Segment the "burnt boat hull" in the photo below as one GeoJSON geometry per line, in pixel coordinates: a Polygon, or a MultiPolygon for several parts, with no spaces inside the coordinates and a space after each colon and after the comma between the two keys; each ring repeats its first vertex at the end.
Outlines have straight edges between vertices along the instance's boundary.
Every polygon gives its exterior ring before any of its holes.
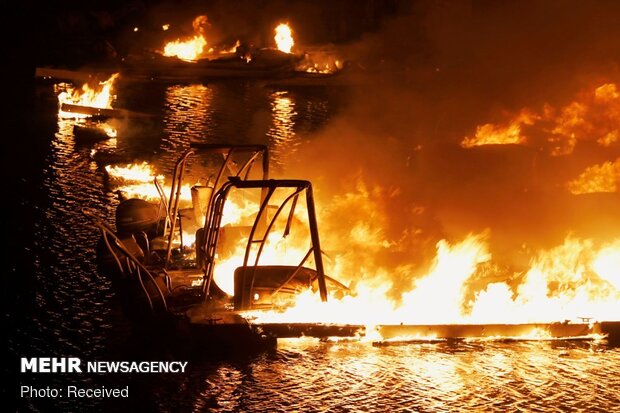
{"type": "Polygon", "coordinates": [[[620,321],[604,321],[600,323],[602,333],[607,335],[608,343],[614,346],[620,346],[620,321]]]}
{"type": "MultiPolygon", "coordinates": [[[[593,323],[569,323],[563,322],[547,323],[501,324],[449,324],[427,325],[378,325],[376,329],[384,340],[397,339],[427,341],[437,339],[441,340],[474,338],[505,339],[565,339],[589,337],[596,335],[602,335],[607,337],[609,344],[620,345],[620,321],[604,321],[593,323]]],[[[265,333],[280,338],[305,337],[344,337],[363,336],[367,333],[364,325],[353,325],[310,323],[268,323],[256,325],[265,333]]]]}
{"type": "Polygon", "coordinates": [[[571,337],[581,337],[593,334],[602,334],[601,325],[597,323],[591,325],[586,323],[529,323],[527,324],[455,324],[433,325],[386,325],[378,326],[377,329],[384,339],[389,339],[397,337],[417,337],[447,339],[464,338],[486,338],[535,337],[564,338],[571,337]]]}

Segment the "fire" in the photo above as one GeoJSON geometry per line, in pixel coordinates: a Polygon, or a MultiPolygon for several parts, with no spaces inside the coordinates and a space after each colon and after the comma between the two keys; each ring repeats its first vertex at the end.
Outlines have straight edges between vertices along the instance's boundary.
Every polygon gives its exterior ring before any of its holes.
{"type": "Polygon", "coordinates": [[[301,62],[297,65],[296,70],[303,71],[310,73],[316,73],[329,74],[334,73],[342,69],[343,65],[341,61],[330,54],[326,53],[322,53],[318,53],[306,54],[301,62]]]}
{"type": "Polygon", "coordinates": [[[600,102],[607,102],[615,100],[620,98],[620,94],[617,89],[616,85],[612,83],[608,83],[610,84],[605,84],[595,89],[595,99],[600,102]]]}
{"type": "Polygon", "coordinates": [[[189,61],[196,61],[203,52],[204,49],[207,44],[206,40],[203,35],[196,35],[189,39],[183,40],[178,40],[170,42],[165,45],[163,55],[170,57],[177,57],[182,60],[189,61]]]}
{"type": "MultiPolygon", "coordinates": [[[[154,202],[158,203],[161,199],[158,191],[153,182],[148,183],[137,183],[121,185],[115,189],[125,194],[125,198],[136,198],[143,199],[150,202],[154,202]]],[[[190,206],[192,201],[191,194],[191,189],[190,185],[186,184],[181,187],[181,193],[180,197],[181,207],[190,206]]],[[[165,195],[168,196],[171,188],[169,184],[163,184],[162,188],[165,195]]]]}
{"type": "Polygon", "coordinates": [[[162,175],[155,176],[154,172],[151,166],[146,161],[140,164],[130,164],[123,166],[113,166],[107,165],[105,169],[109,176],[114,179],[129,182],[148,183],[152,183],[154,178],[163,179],[162,175]]]}
{"type": "MultiPolygon", "coordinates": [[[[112,107],[112,102],[115,96],[112,94],[114,82],[118,77],[120,73],[115,73],[108,80],[98,83],[97,87],[92,87],[87,83],[83,85],[79,91],[68,85],[65,91],[58,94],[59,107],[66,104],[76,105],[103,109],[112,107]]],[[[59,116],[70,118],[82,118],[90,115],[72,113],[59,110],[59,116]]]]}
{"type": "Polygon", "coordinates": [[[218,53],[222,54],[226,54],[235,53],[237,49],[237,48],[241,46],[241,44],[240,40],[236,40],[235,44],[231,47],[232,48],[222,50],[218,53]]]}
{"type": "Polygon", "coordinates": [[[277,45],[277,49],[285,53],[291,53],[294,42],[292,35],[292,31],[288,23],[280,23],[275,29],[275,34],[274,39],[277,45]]]}
{"type": "Polygon", "coordinates": [[[430,324],[449,323],[464,321],[464,317],[461,315],[464,296],[463,284],[476,272],[478,264],[488,261],[491,257],[482,235],[470,235],[462,242],[452,246],[444,240],[440,241],[437,245],[437,253],[431,272],[416,282],[413,290],[402,295],[403,303],[398,311],[400,318],[405,319],[409,322],[430,323],[430,324]]]}
{"type": "Polygon", "coordinates": [[[536,115],[527,110],[523,110],[511,121],[506,125],[485,124],[477,127],[476,132],[474,137],[465,137],[460,145],[465,148],[471,148],[476,146],[491,145],[516,144],[523,144],[527,142],[526,137],[522,135],[522,125],[532,125],[536,119],[536,115]]]}
{"type": "MultiPolygon", "coordinates": [[[[377,324],[469,324],[500,323],[506,324],[551,322],[584,317],[599,319],[617,318],[620,312],[620,238],[600,246],[591,240],[581,240],[569,237],[560,246],[537,253],[530,262],[530,268],[521,275],[519,283],[491,283],[477,292],[473,300],[467,301],[465,291],[468,280],[480,270],[480,265],[491,260],[485,234],[470,235],[459,243],[451,244],[443,239],[437,245],[437,252],[429,272],[414,283],[411,290],[402,294],[399,300],[389,299],[387,293],[391,286],[391,282],[363,280],[351,294],[339,299],[332,296],[327,303],[321,303],[316,294],[309,291],[299,296],[294,306],[284,312],[249,312],[245,315],[256,323],[295,322],[315,322],[365,325],[368,332],[377,324]]],[[[546,334],[534,331],[526,335],[531,339],[544,339],[546,334]]]]}
{"type": "Polygon", "coordinates": [[[567,183],[566,188],[574,195],[593,193],[610,193],[617,192],[620,181],[620,157],[614,162],[607,162],[589,167],[575,179],[567,183]]]}
{"type": "Polygon", "coordinates": [[[488,123],[477,127],[475,137],[465,137],[461,143],[462,147],[469,148],[480,145],[497,144],[525,144],[529,142],[522,133],[522,126],[527,124],[536,135],[544,136],[549,146],[549,151],[552,156],[561,156],[571,154],[579,141],[594,141],[602,146],[611,146],[620,142],[620,129],[618,125],[620,121],[620,93],[615,83],[606,83],[588,91],[582,92],[572,101],[561,107],[555,107],[547,103],[540,112],[526,107],[506,123],[497,125],[488,123]]]}
{"type": "Polygon", "coordinates": [[[620,291],[620,240],[616,240],[616,241],[603,248],[599,253],[593,262],[592,267],[599,276],[620,291]]]}
{"type": "MultiPolygon", "coordinates": [[[[295,246],[295,242],[283,237],[275,233],[271,233],[268,238],[260,257],[259,265],[270,265],[295,264],[301,261],[307,251],[295,246]]],[[[234,295],[234,281],[233,276],[235,269],[243,265],[244,254],[248,238],[240,239],[235,249],[231,252],[229,257],[224,259],[217,259],[214,271],[214,279],[218,286],[229,295],[234,295]]],[[[249,262],[253,264],[255,260],[251,258],[249,262]]]]}
{"type": "Polygon", "coordinates": [[[487,294],[488,289],[479,294],[473,308],[472,313],[488,319],[492,313],[500,321],[548,321],[588,317],[599,319],[618,317],[620,306],[620,292],[606,278],[617,279],[617,272],[609,271],[609,265],[620,251],[618,240],[598,247],[592,240],[581,240],[568,237],[563,244],[550,250],[540,252],[531,262],[531,266],[520,284],[516,287],[515,294],[505,285],[494,285],[495,294],[487,294]]]}
{"type": "Polygon", "coordinates": [[[168,43],[164,46],[163,55],[170,57],[176,57],[185,61],[195,61],[199,59],[207,45],[207,41],[204,35],[204,28],[208,23],[207,16],[202,15],[195,18],[192,24],[194,29],[195,35],[189,38],[175,40],[168,43]]]}
{"type": "Polygon", "coordinates": [[[104,123],[99,125],[100,129],[101,129],[105,132],[108,137],[112,138],[116,138],[117,136],[117,130],[113,127],[107,124],[104,123]]]}
{"type": "MultiPolygon", "coordinates": [[[[105,168],[115,189],[124,193],[127,198],[137,198],[152,202],[159,202],[161,199],[153,180],[163,181],[164,175],[156,175],[151,165],[146,162],[140,164],[129,164],[122,166],[106,166],[105,168]]],[[[185,184],[181,186],[181,201],[183,205],[191,205],[192,200],[191,195],[191,188],[189,184],[185,184]]],[[[171,188],[169,184],[163,184],[162,188],[166,196],[169,196],[171,188]]]]}

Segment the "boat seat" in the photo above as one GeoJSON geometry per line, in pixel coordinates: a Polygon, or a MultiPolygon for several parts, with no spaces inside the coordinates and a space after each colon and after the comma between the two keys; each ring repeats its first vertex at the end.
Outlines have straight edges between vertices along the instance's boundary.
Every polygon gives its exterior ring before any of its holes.
{"type": "Polygon", "coordinates": [[[312,287],[313,282],[317,277],[317,271],[306,267],[275,265],[268,265],[266,266],[246,266],[238,267],[234,273],[234,305],[236,310],[246,310],[256,307],[274,305],[278,299],[297,294],[312,287]],[[284,297],[275,297],[280,294],[284,297]]]}

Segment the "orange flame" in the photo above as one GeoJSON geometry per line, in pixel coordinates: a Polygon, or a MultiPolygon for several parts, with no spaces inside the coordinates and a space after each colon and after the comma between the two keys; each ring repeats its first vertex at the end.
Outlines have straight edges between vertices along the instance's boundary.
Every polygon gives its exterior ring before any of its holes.
{"type": "Polygon", "coordinates": [[[614,162],[606,162],[602,164],[589,167],[574,180],[567,183],[566,187],[574,195],[593,193],[610,193],[617,192],[620,181],[620,157],[614,162]]]}
{"type": "Polygon", "coordinates": [[[411,291],[402,294],[400,302],[387,298],[386,293],[390,287],[389,280],[382,283],[361,282],[352,295],[339,299],[333,297],[326,303],[321,303],[317,295],[309,292],[300,295],[293,307],[283,312],[248,312],[246,316],[256,322],[309,322],[363,324],[369,329],[378,324],[446,324],[467,323],[471,324],[500,323],[514,324],[519,323],[549,322],[588,317],[599,319],[619,318],[620,311],[620,239],[598,247],[592,240],[566,239],[563,245],[537,254],[519,284],[511,286],[506,283],[492,283],[476,293],[474,301],[467,302],[464,294],[466,281],[475,274],[480,264],[491,260],[484,235],[470,235],[464,241],[452,245],[445,241],[439,241],[434,263],[428,274],[417,281],[411,291]]]}
{"type": "MultiPolygon", "coordinates": [[[[146,161],[141,164],[128,164],[124,166],[114,166],[106,165],[105,169],[110,177],[114,179],[129,182],[152,183],[154,178],[156,177],[153,170],[149,164],[146,161]]],[[[159,175],[158,174],[157,179],[163,179],[163,176],[159,175]]]]}
{"type": "Polygon", "coordinates": [[[511,121],[506,125],[485,124],[477,127],[476,132],[474,137],[465,137],[460,145],[465,148],[471,148],[476,146],[491,145],[516,144],[523,144],[527,142],[526,137],[522,135],[522,125],[532,125],[538,117],[531,112],[524,109],[511,121]]]}
{"type": "Polygon", "coordinates": [[[179,39],[169,42],[164,46],[163,55],[170,57],[176,57],[185,61],[195,61],[199,59],[203,53],[205,48],[207,45],[207,41],[204,35],[204,28],[208,23],[207,16],[202,15],[195,18],[192,24],[194,29],[195,35],[189,38],[179,39]]]}
{"type": "Polygon", "coordinates": [[[617,125],[620,121],[620,96],[617,85],[613,83],[607,83],[595,88],[594,91],[582,92],[576,99],[560,108],[556,108],[550,105],[545,105],[542,113],[538,115],[531,109],[524,109],[505,124],[485,124],[477,127],[475,137],[465,137],[460,145],[466,148],[482,145],[497,144],[526,144],[527,140],[522,134],[522,125],[530,125],[534,129],[538,128],[540,134],[544,135],[550,146],[549,151],[552,156],[559,156],[571,154],[579,141],[592,140],[603,146],[610,146],[620,142],[620,129],[617,125]]]}
{"type": "MultiPolygon", "coordinates": [[[[154,183],[154,178],[160,181],[164,179],[163,175],[156,175],[152,167],[146,161],[139,164],[130,164],[123,166],[106,166],[105,168],[112,182],[116,189],[122,192],[129,198],[138,198],[153,202],[160,202],[160,196],[154,183]]],[[[189,184],[184,184],[181,188],[181,202],[185,205],[191,204],[191,188],[189,184]]],[[[171,185],[163,184],[162,188],[167,197],[170,192],[171,185]]]]}
{"type": "Polygon", "coordinates": [[[292,35],[292,31],[288,23],[283,23],[278,25],[275,29],[275,34],[274,39],[277,45],[277,49],[285,53],[291,53],[294,42],[292,35]]]}
{"type": "MultiPolygon", "coordinates": [[[[103,109],[110,108],[114,99],[114,95],[112,94],[114,82],[118,77],[120,73],[115,73],[108,80],[99,83],[97,87],[92,87],[87,83],[83,85],[79,91],[68,85],[65,91],[59,93],[58,97],[59,105],[65,104],[69,104],[103,109]]],[[[80,114],[59,110],[59,116],[69,118],[83,118],[91,115],[80,114]]]]}
{"type": "MultiPolygon", "coordinates": [[[[348,247],[342,251],[329,251],[328,274],[341,281],[353,280],[349,294],[333,293],[326,304],[321,302],[318,294],[309,290],[298,295],[292,305],[284,311],[251,311],[244,315],[256,323],[277,322],[315,322],[365,325],[371,339],[374,325],[382,324],[471,324],[500,323],[505,324],[550,322],[589,317],[608,320],[620,317],[620,238],[602,244],[589,239],[566,238],[562,245],[533,254],[528,268],[513,274],[496,274],[507,282],[473,283],[493,262],[488,245],[489,234],[473,234],[458,242],[439,241],[436,246],[436,253],[425,275],[413,279],[411,267],[388,269],[377,266],[372,257],[362,260],[349,250],[358,248],[370,254],[395,247],[385,233],[379,207],[373,204],[375,193],[360,181],[356,192],[336,198],[330,207],[337,208],[351,204],[362,205],[365,221],[345,221],[349,230],[348,247]],[[392,290],[392,275],[396,272],[410,275],[410,288],[396,296],[392,290]]],[[[298,263],[308,250],[307,234],[283,238],[277,229],[268,237],[259,265],[298,263]]],[[[228,251],[218,251],[214,275],[216,284],[229,294],[233,294],[233,275],[236,268],[242,265],[243,255],[247,242],[247,237],[240,237],[228,251]]],[[[244,194],[237,198],[231,196],[225,206],[222,231],[242,229],[254,221],[256,204],[244,194]]],[[[124,177],[126,183],[139,182],[132,186],[140,196],[157,200],[158,196],[152,184],[147,182],[155,175],[147,164],[108,170],[112,175],[124,177]],[[142,186],[152,188],[150,193],[144,192],[142,186]]],[[[534,331],[525,335],[531,339],[543,339],[549,335],[534,331]]],[[[190,205],[191,196],[190,187],[185,186],[181,197],[190,205]]],[[[187,246],[193,242],[193,234],[185,233],[183,243],[187,246]]],[[[301,207],[296,211],[295,219],[303,219],[305,212],[301,207]]],[[[249,263],[253,264],[256,251],[251,251],[249,263]]]]}

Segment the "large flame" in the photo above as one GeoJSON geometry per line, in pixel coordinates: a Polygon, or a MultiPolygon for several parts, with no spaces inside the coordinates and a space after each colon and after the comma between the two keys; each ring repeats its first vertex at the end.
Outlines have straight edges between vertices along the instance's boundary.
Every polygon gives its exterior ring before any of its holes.
{"type": "Polygon", "coordinates": [[[576,320],[582,317],[598,319],[618,319],[620,314],[620,239],[598,246],[591,240],[581,240],[569,237],[562,245],[536,254],[531,260],[530,267],[521,277],[521,281],[515,285],[504,283],[490,283],[475,293],[473,300],[467,300],[466,289],[467,282],[479,270],[481,264],[491,259],[484,235],[471,235],[459,243],[451,244],[444,240],[437,243],[437,254],[429,272],[415,282],[413,288],[396,300],[388,298],[389,281],[366,281],[359,283],[352,294],[340,299],[331,296],[329,303],[321,303],[317,295],[310,292],[300,295],[293,307],[284,312],[250,312],[246,315],[257,323],[274,322],[310,322],[356,324],[366,325],[367,329],[378,324],[441,324],[528,323],[576,320]]]}
{"type": "MultiPolygon", "coordinates": [[[[156,174],[150,164],[146,162],[138,164],[129,164],[122,166],[106,166],[105,168],[114,189],[123,193],[128,198],[137,198],[146,200],[152,202],[159,202],[161,198],[154,183],[155,178],[160,182],[164,179],[163,175],[156,174]]],[[[185,184],[181,186],[180,199],[184,206],[192,203],[191,188],[189,184],[185,184]]],[[[171,186],[167,183],[161,186],[165,195],[169,196],[171,186]]]]}
{"type": "MultiPolygon", "coordinates": [[[[116,179],[124,181],[144,183],[149,182],[153,183],[153,180],[156,176],[151,166],[145,161],[140,164],[128,164],[124,166],[114,166],[108,165],[104,167],[110,177],[116,179]]],[[[163,179],[163,176],[159,175],[158,174],[157,179],[163,179]]]]}
{"type": "Polygon", "coordinates": [[[191,37],[176,40],[169,42],[164,46],[163,55],[170,57],[176,57],[185,61],[195,61],[199,59],[203,53],[207,43],[204,33],[204,28],[208,21],[207,16],[202,15],[195,18],[192,24],[194,29],[195,35],[191,37]]]}
{"type": "MultiPolygon", "coordinates": [[[[58,94],[59,107],[63,104],[69,104],[102,109],[111,108],[114,99],[113,90],[114,82],[118,77],[120,73],[115,73],[108,79],[99,83],[94,88],[86,82],[79,90],[67,85],[64,91],[58,94]]],[[[63,111],[59,109],[59,116],[70,118],[81,118],[88,117],[89,115],[63,111]]]]}
{"type": "Polygon", "coordinates": [[[485,124],[477,127],[475,137],[465,137],[460,144],[464,147],[469,148],[480,145],[499,144],[525,144],[529,143],[522,130],[522,125],[530,125],[534,133],[545,137],[551,155],[558,156],[571,154],[579,141],[593,141],[602,146],[611,146],[620,142],[620,95],[616,83],[606,83],[591,90],[580,93],[574,100],[559,108],[546,104],[539,112],[527,107],[503,124],[485,124]]]}
{"type": "Polygon", "coordinates": [[[274,39],[277,45],[277,49],[285,53],[291,53],[294,42],[292,35],[292,31],[288,23],[280,23],[275,29],[275,34],[274,39]]]}
{"type": "Polygon", "coordinates": [[[607,162],[589,167],[575,179],[567,183],[567,189],[574,195],[593,193],[608,193],[617,192],[620,182],[620,157],[614,162],[607,162]]]}
{"type": "Polygon", "coordinates": [[[476,132],[474,137],[465,137],[460,145],[465,148],[471,148],[476,146],[491,145],[514,144],[523,144],[527,142],[526,137],[522,135],[522,125],[532,125],[536,119],[536,115],[527,110],[523,110],[512,120],[506,125],[485,124],[477,127],[476,132]]]}
{"type": "MultiPolygon", "coordinates": [[[[316,322],[366,325],[368,333],[378,324],[477,324],[496,323],[507,324],[551,322],[584,318],[607,320],[620,319],[620,237],[607,243],[568,236],[560,246],[533,252],[527,267],[508,273],[491,257],[489,245],[490,233],[470,234],[458,243],[440,239],[436,244],[435,255],[424,274],[419,275],[409,266],[390,268],[377,262],[375,255],[396,247],[383,230],[385,223],[379,207],[372,203],[386,195],[367,187],[360,180],[356,191],[336,197],[328,209],[339,210],[348,205],[357,205],[365,219],[359,220],[351,213],[349,217],[339,219],[338,224],[349,229],[346,248],[334,251],[328,247],[340,240],[328,231],[323,233],[327,272],[334,278],[350,284],[351,290],[344,294],[334,290],[327,303],[322,303],[317,293],[309,290],[297,296],[293,304],[284,311],[249,312],[244,315],[257,323],[276,322],[316,322]],[[408,281],[399,293],[395,294],[393,282],[395,274],[408,281]]],[[[255,220],[257,208],[256,200],[242,191],[237,197],[232,191],[223,213],[221,241],[230,236],[235,242],[217,253],[214,274],[216,284],[230,295],[234,293],[233,276],[235,269],[242,265],[247,241],[248,228],[255,220]]],[[[277,221],[267,240],[258,265],[296,265],[309,250],[308,232],[284,235],[277,221]]],[[[157,175],[147,163],[107,169],[108,173],[124,183],[123,189],[146,199],[158,200],[159,196],[150,182],[157,175]]],[[[182,189],[182,199],[191,205],[191,189],[186,184],[182,189]]],[[[303,221],[308,211],[298,204],[294,218],[303,221]]],[[[183,243],[188,247],[194,240],[194,234],[185,233],[183,243]]],[[[250,252],[249,265],[254,265],[255,249],[250,252]]],[[[532,331],[528,337],[547,337],[532,331]]],[[[317,214],[325,218],[325,208],[317,214]]],[[[306,265],[312,267],[310,260],[306,265]]]]}

